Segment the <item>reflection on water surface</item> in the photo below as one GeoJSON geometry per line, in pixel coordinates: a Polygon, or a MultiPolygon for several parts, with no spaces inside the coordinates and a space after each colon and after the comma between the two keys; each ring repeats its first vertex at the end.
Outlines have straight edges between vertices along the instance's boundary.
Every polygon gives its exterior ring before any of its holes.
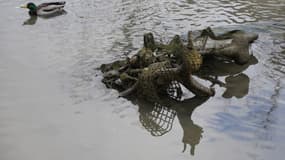
{"type": "MultiPolygon", "coordinates": [[[[38,17],[39,16],[35,16],[31,15],[33,16],[30,15],[30,18],[29,18],[23,22],[23,25],[32,25],[36,24],[38,17]]],[[[47,19],[54,18],[58,16],[60,16],[68,13],[64,10],[63,10],[59,12],[58,12],[42,17],[39,18],[47,19]]]]}
{"type": "MultiPolygon", "coordinates": [[[[187,98],[180,102],[172,100],[153,103],[149,103],[142,101],[138,101],[139,111],[139,118],[140,122],[145,129],[150,132],[152,136],[162,136],[171,131],[173,124],[175,118],[177,117],[181,126],[183,130],[183,135],[182,142],[184,145],[183,153],[185,151],[188,145],[190,145],[190,152],[193,156],[195,152],[195,146],[198,145],[202,137],[203,129],[202,127],[194,123],[191,117],[195,108],[201,105],[206,102],[209,98],[195,96],[195,97],[187,99],[187,98]]],[[[252,55],[249,62],[243,65],[239,65],[235,63],[216,59],[212,57],[210,58],[206,58],[201,68],[201,69],[195,74],[201,78],[206,79],[212,82],[212,86],[218,85],[217,86],[226,88],[225,92],[223,93],[222,97],[227,98],[242,98],[248,94],[250,80],[248,76],[242,72],[246,70],[250,65],[254,65],[258,63],[258,60],[252,55]],[[219,77],[226,77],[224,81],[219,80],[219,77]]]]}
{"type": "Polygon", "coordinates": [[[200,140],[202,137],[203,129],[199,125],[195,124],[191,118],[192,114],[196,107],[197,107],[204,103],[208,98],[198,97],[194,97],[181,102],[173,102],[173,105],[164,105],[160,103],[151,104],[144,102],[139,103],[139,114],[140,112],[139,118],[141,123],[147,131],[151,133],[151,135],[156,136],[162,136],[167,133],[172,129],[173,122],[175,117],[177,117],[181,126],[183,130],[183,135],[182,142],[184,146],[183,152],[186,151],[187,145],[190,145],[190,152],[193,156],[195,151],[195,146],[199,144],[200,140]]]}

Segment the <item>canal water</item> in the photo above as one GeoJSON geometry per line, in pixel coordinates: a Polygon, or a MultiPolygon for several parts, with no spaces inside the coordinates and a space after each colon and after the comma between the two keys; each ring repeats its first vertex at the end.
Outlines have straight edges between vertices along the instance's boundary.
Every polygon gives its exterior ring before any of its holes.
{"type": "MultiPolygon", "coordinates": [[[[285,0],[159,0],[155,1],[139,0],[68,0],[65,8],[66,14],[51,18],[30,18],[27,11],[17,7],[28,1],[0,0],[0,150],[0,160],[106,160],[115,159],[119,160],[134,159],[138,160],[155,159],[164,160],[185,159],[205,160],[209,159],[232,160],[279,160],[284,158],[285,142],[285,88],[285,0]],[[101,81],[103,76],[97,68],[102,64],[134,55],[143,44],[142,35],[147,32],[153,32],[157,41],[167,42],[175,35],[185,35],[188,30],[200,30],[209,26],[219,33],[226,30],[239,29],[259,34],[259,39],[252,44],[251,51],[253,55],[251,63],[242,66],[211,62],[215,69],[210,73],[226,83],[226,87],[215,85],[216,95],[208,99],[192,98],[186,105],[171,108],[157,104],[151,106],[140,102],[133,102],[123,98],[118,98],[118,91],[107,89],[101,81]]],[[[34,3],[44,2],[40,0],[34,3]]]]}

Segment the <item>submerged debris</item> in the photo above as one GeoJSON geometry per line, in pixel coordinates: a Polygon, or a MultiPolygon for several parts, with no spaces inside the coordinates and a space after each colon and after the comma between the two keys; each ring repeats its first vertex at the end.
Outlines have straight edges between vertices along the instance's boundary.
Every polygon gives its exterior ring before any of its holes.
{"type": "MultiPolygon", "coordinates": [[[[180,36],[176,35],[168,44],[162,44],[155,42],[152,32],[144,35],[144,46],[132,57],[106,64],[101,65],[100,69],[104,73],[102,82],[109,88],[117,89],[123,97],[128,96],[131,94],[151,102],[157,102],[164,96],[170,97],[181,102],[182,92],[181,85],[182,85],[197,96],[203,96],[207,97],[215,95],[214,89],[203,85],[192,77],[193,74],[198,73],[200,68],[203,64],[203,57],[210,55],[216,57],[222,58],[222,61],[232,61],[238,64],[243,64],[248,62],[250,58],[249,49],[250,43],[257,39],[257,35],[253,34],[248,34],[242,31],[236,30],[228,32],[222,35],[216,36],[209,27],[202,31],[201,35],[192,40],[192,32],[188,32],[188,40],[186,44],[181,40],[180,36]]],[[[204,78],[208,75],[204,75],[199,77],[212,81],[210,78],[204,78]]]]}

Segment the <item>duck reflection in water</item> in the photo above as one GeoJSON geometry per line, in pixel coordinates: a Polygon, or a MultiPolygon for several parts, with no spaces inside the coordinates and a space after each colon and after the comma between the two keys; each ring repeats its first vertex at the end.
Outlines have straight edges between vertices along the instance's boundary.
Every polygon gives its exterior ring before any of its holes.
{"type": "Polygon", "coordinates": [[[23,24],[24,25],[32,25],[36,24],[37,20],[38,17],[36,16],[30,16],[30,18],[24,21],[23,24]]]}
{"type": "MultiPolygon", "coordinates": [[[[34,15],[30,15],[30,17],[22,23],[24,24],[22,25],[32,25],[36,24],[37,21],[39,16],[34,15]]],[[[44,19],[48,19],[63,15],[67,14],[68,13],[64,10],[61,10],[61,11],[51,14],[43,16],[40,16],[40,18],[44,19]]]]}
{"type": "Polygon", "coordinates": [[[205,79],[206,79],[212,82],[212,86],[217,85],[226,89],[222,96],[225,98],[233,98],[231,97],[241,98],[248,94],[249,85],[250,79],[246,74],[242,73],[245,70],[250,66],[258,63],[258,61],[255,56],[251,55],[249,62],[245,64],[241,65],[237,64],[233,62],[216,59],[212,57],[204,59],[205,63],[197,73],[194,73],[199,77],[205,79]],[[219,77],[225,77],[225,82],[219,80],[219,77]]]}
{"type": "Polygon", "coordinates": [[[199,125],[195,124],[191,118],[193,112],[197,107],[201,105],[209,99],[208,97],[200,97],[196,96],[181,102],[174,101],[176,100],[165,99],[158,103],[150,103],[142,100],[138,101],[139,109],[139,119],[143,127],[154,136],[161,136],[169,132],[172,128],[173,122],[176,115],[183,130],[183,135],[182,142],[184,146],[183,152],[185,152],[188,144],[191,146],[190,152],[193,156],[195,151],[195,146],[198,145],[202,137],[203,129],[199,125]]]}

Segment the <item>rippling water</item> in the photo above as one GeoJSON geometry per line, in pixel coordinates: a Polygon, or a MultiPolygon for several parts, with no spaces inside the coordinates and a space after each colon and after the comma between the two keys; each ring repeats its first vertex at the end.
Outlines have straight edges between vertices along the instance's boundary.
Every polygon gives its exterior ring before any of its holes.
{"type": "Polygon", "coordinates": [[[157,1],[135,0],[86,0],[82,1],[74,0],[67,1],[66,9],[67,14],[48,19],[30,19],[26,11],[15,7],[24,2],[0,0],[1,11],[0,20],[0,140],[0,160],[69,159],[226,159],[250,159],[254,160],[273,159],[282,159],[285,146],[284,90],[285,54],[285,0],[239,0],[188,0],[184,1],[164,0],[157,1]],[[229,85],[225,88],[215,85],[216,93],[215,97],[208,99],[194,98],[182,106],[173,106],[149,105],[139,102],[132,102],[122,98],[117,98],[118,92],[108,89],[101,83],[102,76],[98,68],[101,64],[106,63],[135,54],[142,45],[142,35],[147,32],[153,32],[158,41],[168,42],[175,34],[185,35],[188,30],[199,30],[208,26],[213,27],[215,32],[220,33],[226,30],[239,29],[260,34],[259,38],[252,46],[252,53],[258,61],[248,65],[240,66],[229,64],[212,64],[218,69],[211,73],[229,85]]]}

